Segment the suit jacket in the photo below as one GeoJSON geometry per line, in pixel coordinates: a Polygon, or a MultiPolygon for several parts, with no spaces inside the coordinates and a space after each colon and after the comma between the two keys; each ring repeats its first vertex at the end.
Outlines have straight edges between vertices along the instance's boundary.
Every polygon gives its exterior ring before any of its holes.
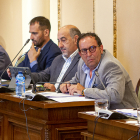
{"type": "MultiPolygon", "coordinates": [[[[11,61],[8,54],[7,53],[4,48],[0,45],[0,77],[2,73],[11,62],[11,61]]],[[[4,79],[9,79],[8,74],[7,76],[7,72],[5,72],[2,77],[4,79]]],[[[12,67],[12,64],[11,65],[12,67]]]]}
{"type": "Polygon", "coordinates": [[[28,54],[26,54],[25,59],[17,66],[20,67],[29,67],[32,73],[33,72],[39,72],[49,67],[51,64],[54,58],[60,54],[61,54],[61,52],[57,45],[51,40],[49,40],[49,41],[45,46],[41,52],[41,53],[38,58],[37,61],[39,63],[35,64],[31,69],[30,64],[30,62],[28,56],[28,54]]]}
{"type": "MultiPolygon", "coordinates": [[[[57,79],[60,73],[65,62],[65,61],[62,56],[63,55],[60,55],[56,57],[53,61],[50,67],[41,72],[37,73],[33,73],[31,74],[32,80],[34,83],[41,82],[56,82],[57,79]]],[[[75,74],[77,70],[77,67],[80,57],[78,53],[74,58],[67,70],[64,75],[61,81],[62,82],[69,81],[75,74]]]]}
{"type": "MultiPolygon", "coordinates": [[[[98,99],[102,99],[107,98],[107,99],[111,98],[110,105],[110,109],[114,109],[133,108],[137,108],[140,104],[133,87],[132,82],[128,74],[124,68],[119,61],[115,58],[106,50],[104,50],[104,52],[101,58],[100,63],[98,70],[99,77],[98,78],[95,74],[92,84],[92,88],[87,88],[84,93],[86,97],[98,99]],[[101,80],[102,81],[106,88],[106,91],[104,88],[102,84],[101,85],[101,80]],[[109,93],[109,97],[108,95],[109,93]]],[[[75,76],[71,81],[71,82],[75,82],[79,83],[84,86],[85,86],[85,83],[86,75],[82,69],[82,67],[84,63],[84,62],[82,59],[79,61],[78,70],[75,76]]]]}

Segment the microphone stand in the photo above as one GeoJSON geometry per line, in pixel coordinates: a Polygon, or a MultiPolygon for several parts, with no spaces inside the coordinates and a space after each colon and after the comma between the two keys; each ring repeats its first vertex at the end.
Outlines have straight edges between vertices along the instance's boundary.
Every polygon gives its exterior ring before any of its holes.
{"type": "Polygon", "coordinates": [[[109,107],[107,108],[110,108],[111,97],[108,92],[100,77],[98,71],[95,71],[95,74],[99,79],[106,92],[108,96],[108,101],[109,99],[108,103],[109,101],[109,107]]]}
{"type": "Polygon", "coordinates": [[[16,56],[14,58],[9,64],[3,72],[0,77],[0,89],[1,87],[1,81],[2,77],[5,72],[15,59],[22,50],[27,44],[30,40],[31,39],[27,39],[27,40],[24,45],[20,50],[16,56]]]}
{"type": "Polygon", "coordinates": [[[36,93],[36,85],[33,81],[32,92],[32,93],[36,93]]]}

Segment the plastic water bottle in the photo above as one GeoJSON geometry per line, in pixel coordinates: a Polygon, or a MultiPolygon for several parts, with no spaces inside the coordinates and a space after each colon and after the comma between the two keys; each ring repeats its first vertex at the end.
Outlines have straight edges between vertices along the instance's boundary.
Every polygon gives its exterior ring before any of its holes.
{"type": "Polygon", "coordinates": [[[17,76],[16,77],[16,95],[18,96],[22,96],[25,92],[25,78],[21,71],[19,71],[17,76]]]}

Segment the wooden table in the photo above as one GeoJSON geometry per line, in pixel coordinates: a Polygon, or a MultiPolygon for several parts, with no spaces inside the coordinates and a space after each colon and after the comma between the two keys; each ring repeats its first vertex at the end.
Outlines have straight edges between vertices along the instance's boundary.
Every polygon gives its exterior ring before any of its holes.
{"type": "MultiPolygon", "coordinates": [[[[94,140],[127,140],[131,137],[137,134],[137,130],[139,129],[140,125],[138,125],[137,120],[133,119],[117,120],[108,120],[100,118],[99,117],[97,125],[96,126],[94,138],[94,140]]],[[[84,132],[80,133],[84,136],[84,140],[92,140],[93,135],[93,131],[95,124],[94,126],[94,121],[96,116],[92,114],[89,114],[85,112],[79,112],[78,115],[79,117],[87,120],[88,122],[87,127],[88,125],[88,130],[84,132]]],[[[131,140],[137,140],[137,137],[136,137],[131,140]]]]}
{"type": "MultiPolygon", "coordinates": [[[[31,140],[80,140],[82,139],[81,132],[87,129],[87,121],[78,117],[78,112],[80,112],[90,110],[94,110],[94,101],[69,102],[65,103],[60,103],[53,101],[46,102],[40,101],[31,101],[25,100],[24,105],[26,110],[29,109],[26,112],[27,119],[28,125],[29,137],[30,135],[31,140]]],[[[12,94],[4,93],[0,93],[0,140],[28,140],[28,137],[26,127],[26,121],[24,111],[22,111],[23,107],[23,101],[19,106],[19,104],[21,100],[22,99],[13,97],[12,94]]]]}

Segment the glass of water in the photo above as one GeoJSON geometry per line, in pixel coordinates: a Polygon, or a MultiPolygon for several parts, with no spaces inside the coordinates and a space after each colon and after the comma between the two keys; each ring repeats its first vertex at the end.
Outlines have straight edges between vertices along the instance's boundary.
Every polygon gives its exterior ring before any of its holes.
{"type": "Polygon", "coordinates": [[[98,99],[96,100],[95,101],[95,114],[98,115],[98,111],[101,109],[103,109],[107,110],[108,108],[108,100],[106,99],[98,99]]]}

